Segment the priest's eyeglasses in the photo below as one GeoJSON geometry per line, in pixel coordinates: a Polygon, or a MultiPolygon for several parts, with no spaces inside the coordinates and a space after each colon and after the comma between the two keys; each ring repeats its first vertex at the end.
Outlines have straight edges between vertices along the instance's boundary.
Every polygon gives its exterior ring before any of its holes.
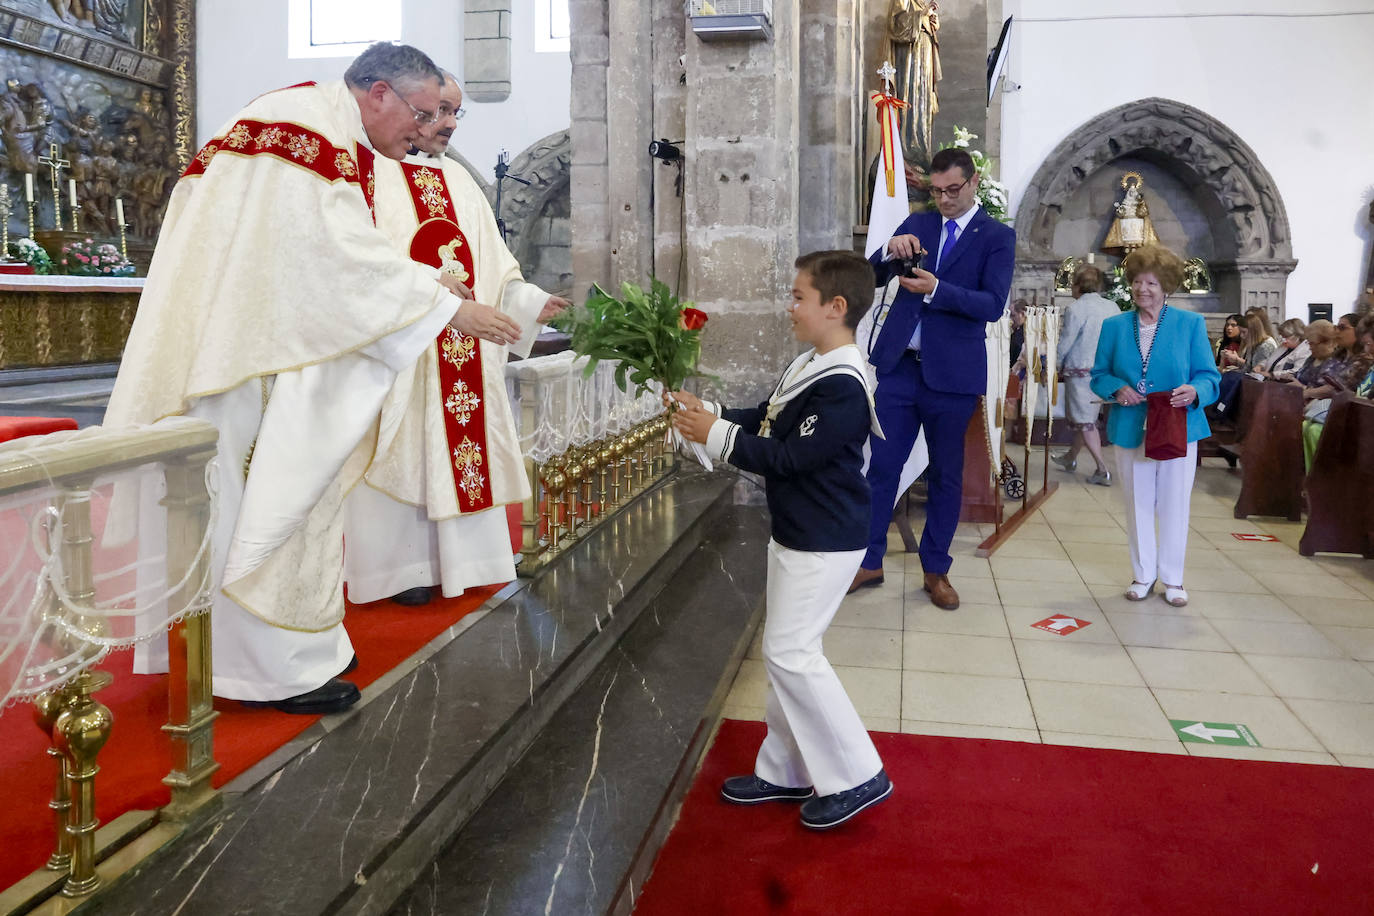
{"type": "Polygon", "coordinates": [[[427,125],[435,123],[441,116],[441,114],[427,112],[417,108],[413,105],[398,91],[388,83],[384,83],[393,94],[412,110],[416,124],[427,125]]]}

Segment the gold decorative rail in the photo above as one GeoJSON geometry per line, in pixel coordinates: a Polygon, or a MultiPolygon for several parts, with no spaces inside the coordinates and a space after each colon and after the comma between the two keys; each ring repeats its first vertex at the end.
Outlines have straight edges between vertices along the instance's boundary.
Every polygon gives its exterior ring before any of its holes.
{"type": "Polygon", "coordinates": [[[606,518],[675,467],[675,455],[664,442],[669,425],[658,395],[650,393],[636,396],[622,392],[613,383],[614,366],[603,362],[588,376],[586,359],[563,353],[511,363],[507,366],[508,391],[517,420],[531,494],[523,506],[520,575],[531,575],[606,518]]]}
{"type": "Polygon", "coordinates": [[[54,850],[46,868],[69,873],[61,889],[64,896],[88,895],[101,884],[96,868],[95,780],[98,754],[110,735],[112,715],[93,695],[114,680],[108,672],[92,669],[114,641],[106,618],[96,611],[91,502],[98,478],[160,462],[165,473],[166,557],[167,606],[184,615],[170,632],[169,722],[164,727],[172,739],[174,767],[165,780],[173,796],[162,812],[163,819],[182,820],[215,795],[209,780],[219,765],[213,760],[213,711],[210,698],[211,664],[207,577],[210,558],[203,546],[212,511],[205,468],[216,452],[217,432],[208,422],[173,417],[145,429],[67,432],[0,445],[0,498],[53,493],[48,518],[56,528],[61,562],[36,573],[50,578],[49,569],[61,569],[60,582],[42,582],[47,595],[39,616],[27,612],[6,621],[5,638],[17,641],[27,635],[47,645],[53,659],[41,673],[9,667],[14,682],[0,682],[5,698],[27,694],[23,684],[38,681],[49,688],[35,697],[35,721],[50,737],[56,784],[51,803],[55,829],[54,850]]]}

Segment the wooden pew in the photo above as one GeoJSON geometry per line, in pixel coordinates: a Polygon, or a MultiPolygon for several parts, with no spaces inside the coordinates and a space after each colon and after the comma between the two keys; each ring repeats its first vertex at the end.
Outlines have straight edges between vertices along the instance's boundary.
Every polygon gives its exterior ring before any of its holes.
{"type": "Polygon", "coordinates": [[[1352,397],[1347,391],[1334,399],[1314,457],[1312,469],[1306,482],[1309,504],[1309,518],[1298,548],[1302,555],[1310,556],[1319,551],[1361,554],[1364,558],[1374,558],[1374,401],[1352,397]]]}
{"type": "Polygon", "coordinates": [[[1301,428],[1304,406],[1301,390],[1298,386],[1246,378],[1244,382],[1242,425],[1242,439],[1238,443],[1243,484],[1234,509],[1234,517],[1239,519],[1255,515],[1281,517],[1294,521],[1301,520],[1304,467],[1301,428]]]}

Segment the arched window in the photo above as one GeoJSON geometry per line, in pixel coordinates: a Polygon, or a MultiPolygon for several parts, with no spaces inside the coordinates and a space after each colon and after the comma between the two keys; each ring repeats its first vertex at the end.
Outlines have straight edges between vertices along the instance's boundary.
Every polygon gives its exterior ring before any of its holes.
{"type": "Polygon", "coordinates": [[[289,0],[289,58],[318,57],[353,57],[375,41],[396,41],[401,39],[402,0],[289,0]]]}

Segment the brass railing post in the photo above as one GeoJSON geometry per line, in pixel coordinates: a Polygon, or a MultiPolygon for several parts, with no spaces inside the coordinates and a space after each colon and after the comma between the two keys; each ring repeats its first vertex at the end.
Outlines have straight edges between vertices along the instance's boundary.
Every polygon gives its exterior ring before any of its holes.
{"type": "MultiPolygon", "coordinates": [[[[213,755],[213,723],[219,714],[213,709],[211,619],[208,608],[202,613],[194,613],[173,625],[169,633],[169,720],[162,728],[171,737],[173,766],[163,783],[171,788],[171,802],[163,809],[171,820],[184,820],[214,795],[210,777],[220,768],[213,755]]],[[[211,561],[209,551],[199,552],[210,521],[210,500],[205,481],[206,464],[216,454],[212,449],[168,461],[165,466],[166,494],[161,504],[167,509],[167,577],[169,585],[186,579],[183,585],[168,597],[173,607],[195,609],[201,601],[209,601],[208,573],[211,561]]]]}
{"type": "Polygon", "coordinates": [[[70,821],[71,799],[66,760],[64,756],[54,743],[54,727],[64,708],[67,698],[62,688],[47,691],[35,698],[34,721],[44,733],[50,745],[46,752],[54,761],[56,770],[53,796],[48,805],[54,816],[55,838],[54,850],[44,867],[53,871],[68,871],[71,864],[72,837],[67,828],[70,821]]]}

